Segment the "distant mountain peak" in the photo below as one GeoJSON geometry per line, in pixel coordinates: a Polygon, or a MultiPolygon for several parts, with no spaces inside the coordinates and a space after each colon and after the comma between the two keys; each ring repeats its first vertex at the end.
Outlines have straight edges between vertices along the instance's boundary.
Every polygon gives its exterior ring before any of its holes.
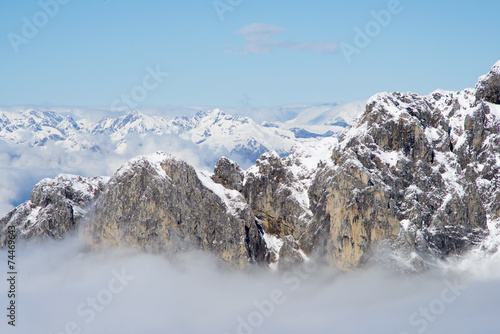
{"type": "Polygon", "coordinates": [[[218,108],[214,108],[216,109],[202,110],[196,113],[195,118],[212,117],[225,116],[227,115],[225,112],[218,108]]]}

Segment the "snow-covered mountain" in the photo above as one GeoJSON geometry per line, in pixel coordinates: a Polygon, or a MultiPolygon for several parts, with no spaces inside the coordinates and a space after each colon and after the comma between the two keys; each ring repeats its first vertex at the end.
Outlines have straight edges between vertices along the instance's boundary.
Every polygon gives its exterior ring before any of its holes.
{"type": "MultiPolygon", "coordinates": [[[[86,228],[89,246],[128,246],[156,252],[175,252],[194,247],[211,252],[232,265],[242,268],[253,262],[286,269],[315,258],[343,270],[355,269],[373,260],[398,270],[414,272],[474,253],[478,256],[498,256],[500,221],[500,62],[485,76],[480,78],[475,88],[457,92],[437,91],[425,96],[411,93],[379,93],[368,100],[365,110],[338,139],[333,137],[299,143],[285,158],[273,151],[263,153],[253,166],[245,170],[224,156],[218,161],[213,172],[200,171],[180,159],[162,152],[135,158],[124,165],[109,179],[74,179],[67,177],[41,182],[34,190],[30,199],[0,220],[0,230],[13,225],[24,238],[56,236],[75,228],[74,212],[83,214],[90,221],[86,228]],[[88,205],[93,205],[92,210],[83,210],[88,205]],[[50,205],[56,201],[62,205],[50,205]]],[[[168,129],[177,129],[180,135],[189,134],[193,141],[207,142],[213,137],[235,136],[238,128],[261,130],[248,119],[231,117],[218,110],[200,113],[191,119],[178,118],[168,124],[168,129]]],[[[105,123],[111,134],[125,124],[142,124],[139,114],[105,123]]],[[[267,125],[264,129],[291,131],[267,125]]]]}
{"type": "Polygon", "coordinates": [[[58,142],[65,148],[74,150],[83,149],[88,149],[93,145],[83,140],[81,134],[85,131],[81,124],[79,124],[70,116],[65,117],[60,114],[51,111],[30,109],[22,110],[16,111],[10,111],[0,110],[0,139],[1,139],[12,145],[25,144],[35,146],[44,146],[48,141],[58,142]]]}
{"type": "MultiPolygon", "coordinates": [[[[336,123],[331,119],[321,124],[317,122],[318,117],[314,117],[315,121],[310,124],[302,123],[309,121],[303,113],[313,113],[324,118],[325,108],[303,108],[301,119],[283,123],[264,123],[258,124],[248,117],[232,116],[218,109],[200,111],[192,117],[176,117],[169,120],[159,116],[152,116],[135,111],[116,117],[106,116],[96,122],[73,115],[65,115],[51,111],[31,109],[22,109],[18,111],[0,110],[0,139],[11,145],[45,146],[49,143],[53,143],[69,151],[91,150],[100,151],[103,140],[111,142],[114,150],[119,153],[127,150],[127,140],[132,136],[143,138],[150,136],[172,135],[187,142],[202,146],[216,155],[229,155],[243,165],[254,162],[262,153],[273,150],[282,155],[286,155],[292,146],[301,142],[309,142],[325,136],[337,136],[343,131],[354,114],[361,111],[354,108],[349,117],[343,114],[344,118],[336,123]]],[[[163,149],[169,151],[168,142],[163,149]]]]}
{"type": "Polygon", "coordinates": [[[27,199],[30,190],[39,179],[56,176],[61,173],[75,173],[86,176],[110,175],[122,164],[133,157],[161,150],[174,154],[197,167],[212,168],[221,156],[228,156],[246,169],[263,153],[272,149],[282,156],[287,155],[292,147],[298,143],[313,142],[324,137],[336,136],[344,130],[343,124],[335,126],[321,124],[312,125],[284,122],[294,118],[302,111],[313,112],[320,105],[310,106],[295,106],[291,112],[288,108],[280,117],[280,107],[268,108],[263,115],[256,109],[248,114],[253,117],[241,116],[244,110],[235,108],[229,109],[237,115],[231,115],[218,109],[204,110],[200,107],[151,109],[145,108],[129,112],[110,112],[105,109],[58,107],[47,109],[36,107],[0,107],[0,169],[6,170],[0,176],[0,210],[0,214],[5,214],[15,206],[27,199]],[[279,119],[283,122],[271,123],[279,119]]]}

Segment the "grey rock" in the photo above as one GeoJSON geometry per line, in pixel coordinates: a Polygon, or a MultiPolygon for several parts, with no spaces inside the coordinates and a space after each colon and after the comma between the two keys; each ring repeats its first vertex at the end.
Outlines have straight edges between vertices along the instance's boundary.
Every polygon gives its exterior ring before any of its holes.
{"type": "Polygon", "coordinates": [[[245,178],[244,186],[242,191],[254,215],[263,222],[267,232],[275,235],[281,238],[290,235],[297,239],[303,234],[300,218],[305,212],[294,196],[292,185],[295,182],[293,174],[286,168],[286,160],[281,158],[275,152],[268,152],[260,157],[256,162],[256,170],[248,172],[245,178]]]}
{"type": "Polygon", "coordinates": [[[283,238],[284,242],[279,254],[278,268],[282,271],[287,271],[291,270],[295,268],[304,262],[304,258],[301,252],[302,252],[299,245],[292,236],[287,236],[283,238]]]}
{"type": "Polygon", "coordinates": [[[476,86],[476,95],[478,100],[484,100],[488,102],[496,104],[500,104],[500,62],[496,63],[488,74],[480,78],[476,86]]]}
{"type": "Polygon", "coordinates": [[[92,246],[105,245],[134,247],[152,252],[176,252],[191,248],[205,250],[216,254],[223,260],[237,267],[244,267],[249,263],[263,263],[266,253],[266,248],[253,216],[244,206],[231,214],[224,201],[202,183],[193,167],[164,153],[159,152],[154,155],[154,162],[147,158],[139,158],[123,167],[112,177],[106,190],[98,199],[87,231],[92,246]]]}
{"type": "Polygon", "coordinates": [[[321,233],[318,239],[328,262],[342,269],[351,269],[366,263],[376,245],[384,242],[400,246],[392,249],[414,252],[423,260],[461,254],[479,244],[488,233],[486,216],[490,215],[491,220],[499,216],[490,209],[497,206],[493,198],[498,198],[498,166],[494,157],[500,154],[500,146],[492,145],[500,140],[498,133],[499,120],[489,113],[486,104],[476,100],[472,90],[444,95],[437,93],[429,97],[423,97],[415,94],[387,93],[377,95],[370,100],[364,114],[339,139],[339,146],[331,152],[334,166],[327,166],[317,173],[310,195],[317,227],[321,233]],[[405,240],[408,247],[402,247],[398,240],[405,240]],[[413,227],[406,231],[402,224],[413,227]]]}
{"type": "Polygon", "coordinates": [[[59,239],[74,231],[83,220],[94,200],[103,190],[108,178],[98,177],[91,178],[64,174],[52,179],[45,179],[41,181],[33,188],[28,201],[15,208],[0,220],[0,247],[5,246],[6,230],[8,226],[15,226],[18,239],[48,238],[59,239]]]}
{"type": "Polygon", "coordinates": [[[243,172],[237,163],[225,157],[223,157],[217,161],[212,178],[216,183],[221,183],[225,188],[241,191],[243,190],[243,184],[244,176],[243,172]]]}

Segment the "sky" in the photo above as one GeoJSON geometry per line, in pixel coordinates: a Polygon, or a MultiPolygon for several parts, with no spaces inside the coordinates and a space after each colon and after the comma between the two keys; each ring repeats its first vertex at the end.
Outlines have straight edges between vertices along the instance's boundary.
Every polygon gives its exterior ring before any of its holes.
{"type": "Polygon", "coordinates": [[[447,1],[405,0],[342,1],[205,0],[182,1],[154,0],[133,1],[129,0],[27,0],[0,2],[0,105],[81,106],[124,106],[131,109],[143,106],[166,106],[260,107],[290,104],[335,103],[365,98],[382,91],[411,91],[426,95],[436,89],[458,90],[474,86],[479,76],[487,72],[500,57],[498,12],[500,3],[495,1],[447,1]]]}

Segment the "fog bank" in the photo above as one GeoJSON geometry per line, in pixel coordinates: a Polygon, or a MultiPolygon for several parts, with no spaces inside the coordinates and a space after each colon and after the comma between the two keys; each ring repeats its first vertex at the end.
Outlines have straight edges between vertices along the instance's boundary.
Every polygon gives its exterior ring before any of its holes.
{"type": "MultiPolygon", "coordinates": [[[[287,274],[258,269],[243,272],[225,269],[221,263],[206,253],[196,252],[182,254],[170,259],[157,255],[146,254],[124,249],[101,251],[88,251],[80,239],[74,237],[61,241],[52,241],[34,244],[18,244],[16,261],[18,268],[17,324],[15,329],[8,325],[4,314],[0,328],[2,333],[104,333],[108,334],[167,333],[379,333],[498,333],[497,317],[500,310],[500,264],[498,260],[472,261],[465,270],[458,265],[420,275],[408,276],[389,272],[379,268],[366,269],[348,274],[310,264],[287,274]]],[[[6,272],[7,254],[4,249],[0,254],[2,266],[6,272]]],[[[2,308],[6,314],[7,296],[2,292],[2,308]]],[[[8,291],[7,282],[2,279],[1,291],[8,291]]]]}

